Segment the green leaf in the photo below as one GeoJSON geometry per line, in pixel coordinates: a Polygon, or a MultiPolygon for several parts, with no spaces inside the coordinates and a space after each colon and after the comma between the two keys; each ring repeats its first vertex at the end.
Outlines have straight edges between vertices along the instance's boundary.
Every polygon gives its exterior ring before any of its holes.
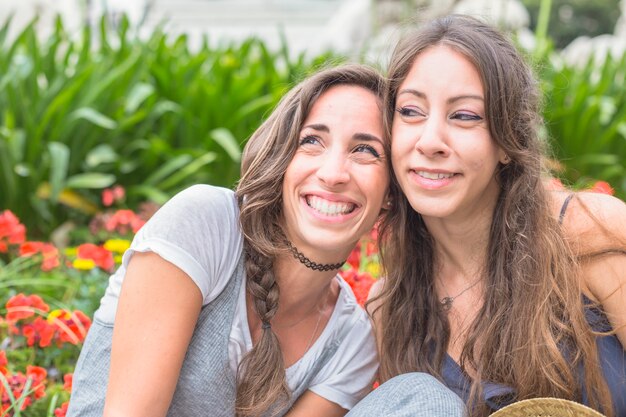
{"type": "Polygon", "coordinates": [[[107,163],[112,163],[118,160],[119,156],[111,146],[107,144],[100,144],[95,147],[88,152],[86,156],[85,161],[86,165],[90,168],[94,168],[102,164],[107,163]]]}
{"type": "Polygon", "coordinates": [[[228,129],[224,128],[213,129],[209,134],[209,136],[224,149],[233,162],[240,162],[241,156],[241,149],[237,141],[233,135],[228,129]]]}
{"type": "Polygon", "coordinates": [[[149,97],[155,92],[155,88],[151,84],[143,83],[139,83],[134,85],[127,98],[125,107],[125,111],[127,114],[134,113],[145,100],[149,97]]]}
{"type": "Polygon", "coordinates": [[[71,119],[74,120],[82,119],[88,121],[97,126],[101,127],[105,129],[112,130],[117,127],[117,123],[113,120],[104,115],[98,111],[92,108],[87,107],[83,107],[74,111],[70,116],[71,119]]]}
{"type": "Polygon", "coordinates": [[[177,185],[188,177],[194,174],[206,165],[212,162],[217,158],[217,154],[213,152],[208,152],[187,165],[182,169],[178,171],[160,184],[163,189],[167,189],[176,185],[177,185]]]}
{"type": "Polygon", "coordinates": [[[184,154],[178,156],[171,159],[160,168],[145,179],[144,184],[149,185],[156,185],[158,182],[171,175],[192,161],[192,156],[188,154],[184,154]]]}
{"type": "Polygon", "coordinates": [[[114,184],[116,179],[115,175],[110,174],[96,173],[83,173],[74,175],[68,178],[66,183],[66,187],[70,188],[79,189],[100,189],[108,187],[114,184]]]}
{"type": "Polygon", "coordinates": [[[144,185],[130,187],[127,194],[131,195],[130,194],[142,197],[149,200],[161,205],[165,204],[171,197],[170,195],[162,191],[156,187],[144,185]]]}
{"type": "Polygon", "coordinates": [[[50,175],[49,182],[51,186],[50,199],[53,203],[57,202],[60,193],[64,187],[65,179],[68,173],[68,168],[70,156],[70,150],[65,144],[57,142],[50,142],[48,145],[50,156],[50,175]]]}

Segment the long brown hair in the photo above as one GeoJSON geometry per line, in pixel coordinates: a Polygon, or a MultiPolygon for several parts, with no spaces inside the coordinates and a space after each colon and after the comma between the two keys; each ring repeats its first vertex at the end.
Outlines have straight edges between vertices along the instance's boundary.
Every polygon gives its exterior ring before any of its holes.
{"type": "MultiPolygon", "coordinates": [[[[445,45],[464,55],[478,70],[484,87],[486,119],[491,137],[510,157],[510,163],[498,167],[496,176],[501,189],[494,211],[484,263],[484,303],[470,327],[461,354],[461,367],[475,371],[469,396],[469,411],[472,416],[486,416],[490,410],[482,399],[481,381],[497,382],[515,388],[516,400],[548,396],[582,401],[581,376],[592,407],[610,415],[612,411],[610,394],[599,364],[594,336],[585,319],[576,257],[563,237],[557,220],[552,216],[547,193],[542,183],[544,145],[537,134],[540,126],[538,87],[532,72],[512,43],[489,25],[467,16],[449,16],[431,22],[403,39],[394,50],[389,67],[389,86],[384,105],[385,126],[388,134],[393,120],[397,92],[419,54],[433,45],[445,45]],[[579,374],[582,365],[585,375],[579,374]]],[[[404,372],[423,371],[442,378],[441,371],[448,345],[450,328],[446,314],[441,310],[434,286],[436,255],[433,239],[419,213],[414,211],[393,180],[391,189],[393,205],[380,229],[383,262],[387,276],[380,298],[382,305],[376,312],[382,325],[380,378],[384,381],[404,372]]]]}
{"type": "MultiPolygon", "coordinates": [[[[240,209],[240,222],[245,241],[245,265],[247,290],[253,297],[255,310],[262,323],[269,323],[277,311],[279,300],[279,288],[273,269],[274,258],[287,250],[281,225],[282,209],[282,186],[284,174],[297,148],[299,135],[304,121],[317,99],[326,91],[335,85],[353,85],[365,88],[375,94],[381,102],[385,84],[380,74],[369,67],[351,64],[320,71],[293,88],[281,101],[269,117],[250,138],[244,150],[242,161],[242,175],[236,191],[240,209]]],[[[286,382],[283,358],[278,340],[269,326],[263,326],[261,338],[239,365],[237,385],[236,412],[238,416],[257,416],[269,410],[280,411],[290,398],[290,392],[286,382]]]]}

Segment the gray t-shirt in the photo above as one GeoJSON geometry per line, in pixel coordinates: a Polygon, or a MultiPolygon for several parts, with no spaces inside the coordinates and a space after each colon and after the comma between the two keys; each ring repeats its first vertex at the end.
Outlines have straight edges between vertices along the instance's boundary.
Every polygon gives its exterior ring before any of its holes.
{"type": "MultiPolygon", "coordinates": [[[[95,315],[101,322],[113,324],[120,290],[129,260],[134,252],[152,251],[173,264],[189,275],[201,291],[204,305],[208,304],[222,292],[235,270],[243,248],[243,237],[239,229],[237,204],[232,190],[205,185],[196,185],[181,192],[165,204],[136,235],[129,250],[124,254],[122,265],[111,277],[100,307],[95,315]]],[[[317,340],[299,361],[286,369],[287,381],[292,390],[297,390],[305,380],[307,373],[322,353],[324,347],[336,340],[339,333],[348,333],[334,355],[317,374],[309,384],[308,389],[346,409],[350,409],[369,392],[378,366],[376,350],[371,324],[365,312],[357,303],[349,286],[341,277],[336,276],[341,290],[333,313],[325,329],[317,340]]],[[[241,286],[228,344],[229,359],[233,372],[243,357],[252,347],[245,306],[245,286],[241,286]]]]}

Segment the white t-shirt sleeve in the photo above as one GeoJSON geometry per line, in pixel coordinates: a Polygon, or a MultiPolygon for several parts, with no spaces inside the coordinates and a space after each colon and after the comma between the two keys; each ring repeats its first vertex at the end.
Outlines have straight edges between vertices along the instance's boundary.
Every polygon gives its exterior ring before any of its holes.
{"type": "Polygon", "coordinates": [[[378,359],[373,331],[371,323],[365,312],[360,307],[356,306],[357,318],[333,356],[314,379],[309,389],[322,397],[339,405],[343,408],[349,410],[370,392],[378,369],[378,359]]]}
{"type": "Polygon", "coordinates": [[[177,194],[158,210],[155,214],[136,234],[130,247],[123,256],[122,264],[112,276],[97,315],[106,322],[113,322],[119,293],[128,263],[135,252],[154,252],[186,273],[191,278],[201,291],[204,305],[216,298],[226,286],[236,267],[243,247],[243,241],[238,222],[238,209],[233,190],[206,185],[195,185],[177,194]]]}

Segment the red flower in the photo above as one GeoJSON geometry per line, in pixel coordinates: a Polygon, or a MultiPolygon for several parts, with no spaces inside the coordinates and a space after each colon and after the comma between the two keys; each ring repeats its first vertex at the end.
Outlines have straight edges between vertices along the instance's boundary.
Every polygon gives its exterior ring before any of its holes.
{"type": "Polygon", "coordinates": [[[55,334],[55,327],[49,324],[46,320],[41,317],[37,317],[31,324],[25,324],[22,328],[22,334],[26,337],[28,346],[33,346],[37,344],[43,348],[49,346],[54,338],[55,334]]]}
{"type": "Polygon", "coordinates": [[[68,400],[61,405],[61,407],[55,409],[54,412],[54,416],[57,417],[65,417],[68,409],[69,404],[68,400]]]}
{"type": "Polygon", "coordinates": [[[375,280],[369,273],[365,272],[360,274],[354,269],[350,269],[345,271],[340,271],[340,274],[353,290],[355,296],[358,303],[363,306],[367,300],[368,295],[369,291],[375,280]]]}
{"type": "Polygon", "coordinates": [[[351,267],[357,270],[359,269],[360,265],[361,251],[361,247],[360,242],[351,252],[347,260],[346,261],[351,267]]]}
{"type": "Polygon", "coordinates": [[[20,223],[18,218],[9,210],[6,210],[0,214],[0,253],[4,253],[8,251],[8,245],[17,244],[21,243],[25,241],[26,230],[24,225],[20,223]]]}
{"type": "Polygon", "coordinates": [[[48,312],[50,307],[37,295],[32,295],[26,296],[22,293],[19,293],[8,300],[6,304],[7,315],[6,316],[7,321],[14,322],[21,319],[32,317],[35,313],[35,311],[48,312]]]}
{"type": "Polygon", "coordinates": [[[81,311],[77,310],[72,313],[66,310],[54,310],[48,317],[48,321],[55,329],[57,333],[57,340],[59,345],[66,342],[76,345],[84,340],[91,324],[91,320],[81,311]]]}
{"type": "Polygon", "coordinates": [[[608,183],[604,181],[598,181],[588,190],[592,192],[607,194],[610,195],[614,195],[615,191],[614,190],[609,183],[608,183]]]}
{"type": "Polygon", "coordinates": [[[125,196],[125,189],[121,186],[118,185],[111,188],[104,189],[102,193],[102,202],[104,206],[108,207],[114,204],[115,202],[123,200],[125,196]]]}
{"type": "Polygon", "coordinates": [[[64,382],[63,389],[67,391],[67,392],[71,392],[72,388],[73,380],[73,373],[68,373],[63,376],[64,382]]]}
{"type": "Polygon", "coordinates": [[[30,241],[23,243],[20,247],[20,255],[25,257],[34,255],[41,252],[43,256],[43,261],[41,266],[41,270],[48,271],[60,266],[58,250],[55,246],[49,243],[30,241]]]}
{"type": "Polygon", "coordinates": [[[135,234],[146,222],[131,210],[117,210],[110,218],[106,220],[105,229],[110,232],[112,231],[116,231],[122,234],[128,233],[129,229],[135,234]]]}
{"type": "Polygon", "coordinates": [[[86,243],[78,246],[77,251],[77,257],[81,259],[89,259],[93,260],[96,265],[101,269],[105,271],[110,271],[114,268],[115,264],[113,254],[102,247],[91,243],[86,243]]]}
{"type": "Polygon", "coordinates": [[[6,365],[8,365],[8,362],[5,351],[4,350],[0,350],[0,373],[4,375],[6,375],[8,372],[6,365]]]}
{"type": "MultiPolygon", "coordinates": [[[[15,400],[21,399],[24,395],[21,410],[25,410],[35,400],[46,396],[45,388],[47,373],[44,368],[28,365],[25,375],[20,372],[12,375],[8,373],[4,376],[11,392],[15,400]],[[29,379],[31,380],[29,392],[24,393],[24,390],[29,379]]],[[[0,384],[1,415],[13,415],[11,414],[4,414],[11,406],[10,398],[6,391],[5,384],[0,384]]]]}
{"type": "Polygon", "coordinates": [[[34,391],[34,395],[36,399],[42,398],[46,395],[45,390],[45,385],[47,374],[46,369],[38,366],[27,365],[26,374],[27,378],[31,378],[33,382],[32,381],[31,389],[34,391]]]}

